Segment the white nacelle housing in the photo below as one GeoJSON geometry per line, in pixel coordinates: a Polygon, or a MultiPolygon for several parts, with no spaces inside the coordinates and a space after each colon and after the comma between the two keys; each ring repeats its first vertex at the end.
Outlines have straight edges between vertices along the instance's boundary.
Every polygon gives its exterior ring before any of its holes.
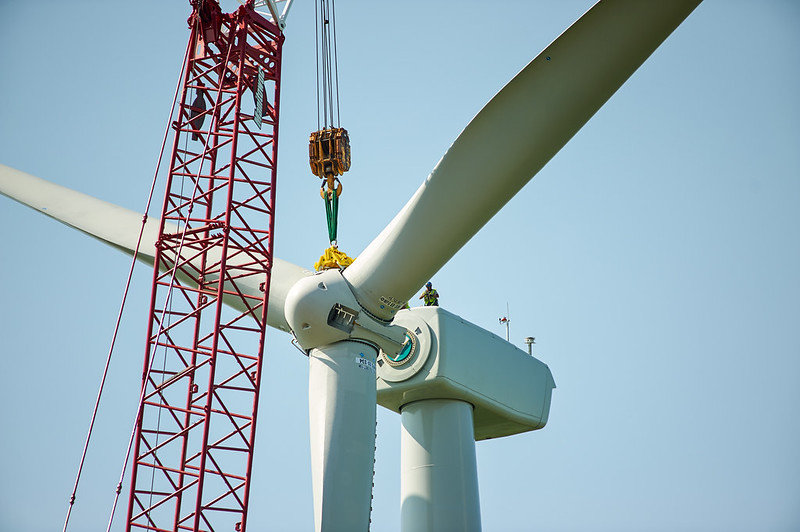
{"type": "Polygon", "coordinates": [[[411,340],[405,350],[393,358],[382,352],[378,358],[377,400],[380,405],[399,413],[404,405],[416,401],[430,399],[453,399],[462,400],[473,405],[474,433],[476,440],[506,436],[542,428],[547,423],[554,380],[547,365],[499,337],[439,307],[423,307],[398,312],[393,324],[400,325],[408,329],[411,340]]]}

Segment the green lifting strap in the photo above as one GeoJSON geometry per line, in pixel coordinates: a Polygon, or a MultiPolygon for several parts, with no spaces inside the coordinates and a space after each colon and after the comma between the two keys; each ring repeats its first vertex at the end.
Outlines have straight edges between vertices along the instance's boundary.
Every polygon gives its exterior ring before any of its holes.
{"type": "Polygon", "coordinates": [[[328,228],[329,240],[332,243],[337,240],[338,218],[338,195],[334,192],[330,194],[326,192],[323,196],[324,204],[325,202],[327,224],[328,228]],[[330,199],[329,196],[333,196],[330,199]]]}

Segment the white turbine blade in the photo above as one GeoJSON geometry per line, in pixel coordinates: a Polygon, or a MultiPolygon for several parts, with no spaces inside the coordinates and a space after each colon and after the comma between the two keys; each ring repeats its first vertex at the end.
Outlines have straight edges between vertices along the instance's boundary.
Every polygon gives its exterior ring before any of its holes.
{"type": "Polygon", "coordinates": [[[368,345],[350,341],[344,341],[311,350],[309,358],[309,400],[311,457],[315,526],[316,531],[349,531],[369,529],[372,483],[374,466],[376,410],[375,364],[377,351],[368,345]]]}
{"type": "MultiPolygon", "coordinates": [[[[132,255],[137,243],[142,220],[142,214],[44,180],[13,168],[0,164],[0,193],[124,252],[132,255]]],[[[283,311],[287,292],[297,281],[311,272],[293,264],[275,258],[273,263],[267,321],[268,325],[285,331],[289,330],[283,311]]],[[[139,250],[138,259],[152,265],[155,257],[155,242],[158,236],[159,220],[149,216],[139,250]]],[[[238,281],[238,286],[245,294],[260,295],[259,285],[263,278],[255,276],[238,281]]],[[[235,304],[239,298],[232,298],[229,302],[235,304]]]]}
{"type": "MultiPolygon", "coordinates": [[[[56,184],[4,165],[0,164],[0,193],[47,216],[121,250],[130,254],[135,248],[143,215],[121,207],[56,184]]],[[[158,234],[158,220],[149,217],[139,252],[143,261],[152,264],[155,254],[154,244],[158,234]]]]}
{"type": "Polygon", "coordinates": [[[393,220],[344,272],[360,303],[373,313],[387,319],[432,276],[506,203],[543,167],[616,91],[701,1],[696,0],[644,1],[604,0],[594,6],[510,81],[469,123],[412,198],[393,220]]]}

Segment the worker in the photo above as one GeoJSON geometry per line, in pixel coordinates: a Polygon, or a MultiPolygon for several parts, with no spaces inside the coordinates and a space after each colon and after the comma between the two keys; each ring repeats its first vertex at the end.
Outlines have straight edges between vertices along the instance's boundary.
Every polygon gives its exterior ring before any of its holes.
{"type": "Polygon", "coordinates": [[[425,306],[439,306],[438,300],[439,296],[438,292],[432,288],[432,284],[430,281],[426,283],[426,289],[419,298],[423,300],[425,306]]]}

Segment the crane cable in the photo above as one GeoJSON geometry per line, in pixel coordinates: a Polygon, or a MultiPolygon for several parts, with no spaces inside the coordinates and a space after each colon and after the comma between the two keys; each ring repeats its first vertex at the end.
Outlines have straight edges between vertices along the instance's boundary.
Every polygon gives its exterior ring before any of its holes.
{"type": "Polygon", "coordinates": [[[335,5],[335,0],[315,0],[316,55],[317,81],[316,85],[317,95],[317,121],[318,129],[325,129],[340,126],[340,102],[339,95],[335,5]]]}
{"type": "Polygon", "coordinates": [[[341,127],[340,116],[338,53],[336,26],[335,0],[315,0],[315,31],[317,131],[311,133],[309,141],[309,155],[312,172],[322,179],[320,194],[325,205],[328,234],[330,246],[323,254],[315,265],[317,271],[330,268],[344,269],[354,260],[338,249],[338,225],[339,197],[342,191],[342,186],[338,177],[350,169],[350,147],[348,132],[341,127]]]}
{"type": "MultiPolygon", "coordinates": [[[[151,205],[159,171],[162,161],[167,139],[169,135],[171,119],[174,112],[183,77],[184,67],[191,47],[187,47],[183,60],[174,96],[167,126],[163,137],[159,156],[143,214],[142,221],[132,258],[113,332],[106,360],[83,449],[73,489],[70,496],[68,508],[62,532],[67,532],[69,521],[74,504],[76,500],[77,492],[88,449],[109,369],[112,356],[119,330],[132,279],[151,205]]],[[[122,487],[118,485],[117,492],[117,498],[122,487]]]]}

